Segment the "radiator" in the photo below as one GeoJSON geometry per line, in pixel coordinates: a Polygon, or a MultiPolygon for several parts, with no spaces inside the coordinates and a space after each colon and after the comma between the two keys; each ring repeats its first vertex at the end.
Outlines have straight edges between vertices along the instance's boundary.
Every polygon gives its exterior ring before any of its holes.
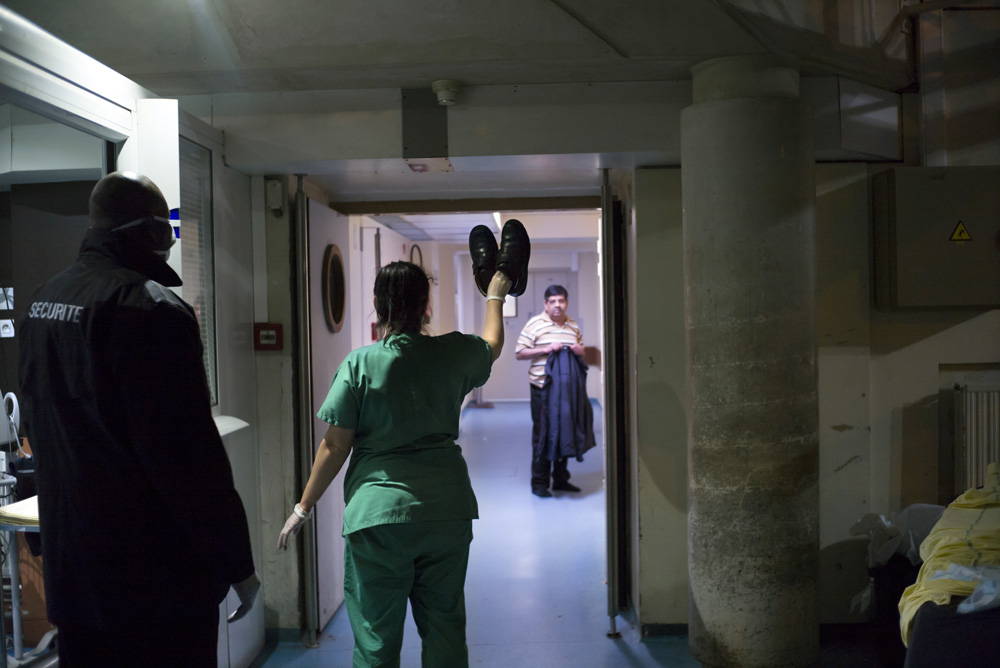
{"type": "Polygon", "coordinates": [[[955,470],[956,494],[971,487],[979,487],[983,485],[988,464],[1000,460],[1000,390],[972,390],[965,386],[955,386],[955,470]]]}

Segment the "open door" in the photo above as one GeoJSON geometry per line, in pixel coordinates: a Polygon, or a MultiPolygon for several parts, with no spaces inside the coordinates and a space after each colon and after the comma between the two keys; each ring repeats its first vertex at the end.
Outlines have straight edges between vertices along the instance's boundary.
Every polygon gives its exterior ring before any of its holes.
{"type": "MultiPolygon", "coordinates": [[[[350,259],[350,230],[348,217],[319,202],[308,200],[310,279],[310,331],[311,339],[312,411],[314,430],[312,441],[312,460],[328,426],[315,416],[326,397],[332,379],[340,363],[352,349],[352,316],[346,283],[350,259]]],[[[316,536],[316,631],[321,632],[343,602],[344,557],[344,540],[341,534],[344,510],[343,480],[346,470],[346,465],[317,504],[315,526],[316,536]]]]}
{"type": "Polygon", "coordinates": [[[610,622],[609,637],[619,637],[616,627],[616,615],[627,607],[629,587],[628,524],[628,469],[626,424],[627,406],[626,360],[625,311],[626,303],[624,276],[625,242],[623,213],[620,202],[614,200],[605,168],[602,190],[601,265],[604,323],[604,421],[605,447],[608,607],[610,622]]]}
{"type": "MultiPolygon", "coordinates": [[[[298,416],[300,435],[302,480],[308,479],[315,456],[326,430],[326,424],[315,417],[326,396],[333,376],[340,363],[353,348],[351,307],[347,279],[350,274],[350,226],[348,217],[306,197],[300,177],[296,197],[298,361],[297,367],[299,400],[298,416]]],[[[318,502],[315,511],[315,520],[304,528],[305,627],[311,644],[343,603],[344,543],[341,533],[344,509],[343,487],[344,467],[318,502]]]]}

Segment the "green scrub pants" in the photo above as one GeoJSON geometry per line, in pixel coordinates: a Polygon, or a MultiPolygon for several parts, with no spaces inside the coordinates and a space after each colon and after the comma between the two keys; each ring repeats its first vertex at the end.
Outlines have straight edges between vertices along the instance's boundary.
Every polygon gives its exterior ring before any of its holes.
{"type": "Polygon", "coordinates": [[[472,531],[471,520],[378,525],[349,534],[345,537],[345,601],[355,641],[353,668],[398,668],[408,599],[422,643],[422,668],[465,668],[469,665],[465,631],[466,619],[464,588],[472,531]]]}

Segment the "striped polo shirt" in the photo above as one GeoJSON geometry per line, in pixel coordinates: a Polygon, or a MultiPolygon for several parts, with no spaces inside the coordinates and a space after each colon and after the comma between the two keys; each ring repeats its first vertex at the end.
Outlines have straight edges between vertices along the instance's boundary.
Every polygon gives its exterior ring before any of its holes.
{"type": "MultiPolygon", "coordinates": [[[[562,325],[557,324],[550,319],[547,313],[543,312],[527,321],[518,338],[515,353],[531,348],[548,345],[554,342],[560,342],[566,345],[583,344],[582,335],[576,322],[568,317],[562,325]]],[[[532,359],[529,369],[529,382],[539,388],[543,386],[545,374],[545,366],[549,355],[543,355],[532,359]]]]}

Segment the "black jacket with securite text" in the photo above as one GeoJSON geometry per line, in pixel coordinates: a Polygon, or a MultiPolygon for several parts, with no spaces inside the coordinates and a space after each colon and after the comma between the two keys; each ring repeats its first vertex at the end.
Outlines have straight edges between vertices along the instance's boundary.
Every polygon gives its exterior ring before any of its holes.
{"type": "Polygon", "coordinates": [[[45,587],[49,620],[55,624],[111,629],[121,620],[139,617],[160,624],[184,616],[192,604],[219,604],[230,586],[254,573],[246,514],[234,486],[231,466],[212,416],[199,329],[193,309],[165,286],[180,285],[179,276],[152,252],[136,257],[112,231],[90,229],[85,236],[77,262],[39,288],[25,310],[20,329],[20,366],[24,424],[35,458],[45,587]]]}

